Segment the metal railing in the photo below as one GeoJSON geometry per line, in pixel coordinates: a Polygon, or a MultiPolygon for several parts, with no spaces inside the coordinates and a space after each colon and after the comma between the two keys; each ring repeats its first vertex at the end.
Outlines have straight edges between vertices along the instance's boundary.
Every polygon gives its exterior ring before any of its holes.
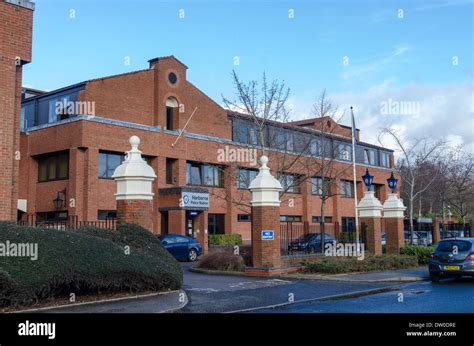
{"type": "Polygon", "coordinates": [[[16,222],[19,225],[33,227],[37,227],[53,229],[64,230],[73,230],[82,228],[90,226],[98,228],[105,229],[115,230],[117,225],[117,219],[112,219],[89,221],[80,221],[76,215],[69,215],[66,219],[54,220],[37,220],[36,215],[31,214],[23,217],[23,219],[16,222]]]}

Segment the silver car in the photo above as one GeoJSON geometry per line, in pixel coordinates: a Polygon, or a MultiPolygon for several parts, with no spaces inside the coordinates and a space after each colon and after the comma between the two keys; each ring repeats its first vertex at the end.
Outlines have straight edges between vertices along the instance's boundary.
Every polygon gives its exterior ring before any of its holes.
{"type": "Polygon", "coordinates": [[[429,262],[429,268],[430,278],[433,282],[437,282],[444,277],[456,277],[469,276],[474,277],[474,238],[451,238],[440,241],[437,246],[435,251],[431,255],[429,262]]]}

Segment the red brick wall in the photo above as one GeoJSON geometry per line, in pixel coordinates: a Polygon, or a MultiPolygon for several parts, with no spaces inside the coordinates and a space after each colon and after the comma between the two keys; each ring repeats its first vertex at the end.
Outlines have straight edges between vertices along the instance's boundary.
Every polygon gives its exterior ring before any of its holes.
{"type": "Polygon", "coordinates": [[[253,218],[252,241],[252,251],[253,267],[280,267],[281,263],[280,236],[279,207],[252,207],[253,218]],[[261,240],[261,230],[274,230],[274,240],[261,240]]]}
{"type": "Polygon", "coordinates": [[[0,155],[2,163],[0,167],[0,220],[16,220],[19,176],[19,171],[20,135],[21,87],[22,75],[22,66],[16,66],[15,58],[19,57],[24,64],[31,60],[32,10],[0,1],[0,108],[1,112],[0,125],[0,155]]]}
{"type": "Polygon", "coordinates": [[[140,225],[151,232],[152,232],[153,228],[153,210],[152,201],[146,200],[118,200],[117,203],[117,221],[120,222],[131,223],[135,223],[140,225]]]}

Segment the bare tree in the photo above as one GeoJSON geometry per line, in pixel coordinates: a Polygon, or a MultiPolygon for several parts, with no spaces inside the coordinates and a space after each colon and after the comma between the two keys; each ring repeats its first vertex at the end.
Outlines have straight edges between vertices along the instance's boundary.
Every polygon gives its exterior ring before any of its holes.
{"type": "MultiPolygon", "coordinates": [[[[431,187],[434,182],[440,177],[440,170],[436,169],[430,170],[425,169],[430,162],[439,162],[442,152],[445,147],[445,141],[439,140],[434,141],[427,138],[415,139],[409,142],[403,139],[397,131],[392,128],[384,128],[379,135],[379,141],[383,143],[383,138],[387,136],[393,139],[398,147],[401,156],[397,161],[397,165],[401,178],[401,183],[404,187],[400,190],[408,204],[408,213],[410,225],[410,233],[411,235],[410,244],[413,244],[414,234],[414,227],[413,223],[414,213],[414,205],[417,198],[431,187]]],[[[438,167],[437,164],[432,167],[438,167]]]]}

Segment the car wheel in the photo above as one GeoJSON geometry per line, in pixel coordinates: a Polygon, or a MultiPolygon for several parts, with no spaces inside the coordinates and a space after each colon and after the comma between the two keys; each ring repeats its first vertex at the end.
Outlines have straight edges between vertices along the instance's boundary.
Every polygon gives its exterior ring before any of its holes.
{"type": "Polygon", "coordinates": [[[188,256],[188,260],[192,262],[196,261],[198,256],[196,251],[195,249],[191,249],[190,251],[189,249],[188,256]]]}
{"type": "Polygon", "coordinates": [[[430,280],[434,283],[438,283],[440,280],[440,276],[438,274],[430,273],[430,280]]]}

